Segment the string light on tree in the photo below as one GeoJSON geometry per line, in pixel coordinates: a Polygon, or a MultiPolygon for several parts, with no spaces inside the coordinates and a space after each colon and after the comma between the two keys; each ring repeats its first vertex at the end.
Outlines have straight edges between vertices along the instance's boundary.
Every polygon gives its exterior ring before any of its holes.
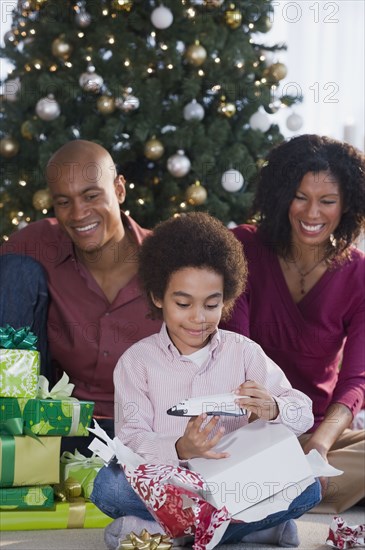
{"type": "Polygon", "coordinates": [[[167,168],[171,175],[177,178],[183,177],[189,172],[191,167],[191,163],[189,159],[185,154],[183,150],[178,150],[177,153],[169,157],[167,161],[167,168]]]}
{"type": "Polygon", "coordinates": [[[203,107],[195,99],[185,105],[183,112],[184,119],[187,121],[197,120],[200,121],[204,118],[205,112],[203,107]]]}
{"type": "Polygon", "coordinates": [[[154,27],[162,30],[167,28],[172,25],[173,19],[173,15],[170,9],[162,5],[153,10],[151,14],[151,21],[154,27]]]}
{"type": "Polygon", "coordinates": [[[117,11],[123,11],[130,12],[133,6],[133,2],[129,0],[112,0],[111,5],[112,9],[113,9],[117,11]]]}
{"type": "Polygon", "coordinates": [[[286,120],[286,124],[287,128],[291,131],[297,131],[301,129],[303,125],[303,121],[302,117],[298,114],[297,113],[293,113],[289,115],[289,116],[286,120]]]}
{"type": "Polygon", "coordinates": [[[222,174],[221,184],[224,190],[228,192],[233,193],[241,190],[244,186],[245,182],[242,174],[238,170],[234,169],[229,169],[222,174]]]}
{"type": "Polygon", "coordinates": [[[60,115],[61,111],[59,103],[57,102],[52,94],[49,95],[39,100],[36,105],[35,111],[39,118],[46,121],[51,121],[56,119],[60,115]]]}

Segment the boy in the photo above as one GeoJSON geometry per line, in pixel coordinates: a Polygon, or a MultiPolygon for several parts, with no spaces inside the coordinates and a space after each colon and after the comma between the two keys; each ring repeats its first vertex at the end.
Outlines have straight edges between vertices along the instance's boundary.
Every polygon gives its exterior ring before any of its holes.
{"type": "MultiPolygon", "coordinates": [[[[164,320],[160,333],[145,338],[128,349],[118,361],[114,374],[115,396],[115,432],[122,442],[151,463],[183,464],[193,457],[222,460],[228,455],[214,450],[223,435],[248,423],[247,417],[212,416],[209,420],[205,414],[190,419],[166,415],[166,411],[183,398],[236,391],[239,405],[266,421],[284,424],[298,436],[313,424],[310,400],[302,393],[293,389],[280,368],[267,357],[259,346],[249,339],[217,328],[221,319],[228,316],[236,298],[243,290],[247,275],[246,263],[239,243],[222,223],[205,213],[192,213],[160,223],[144,241],[140,253],[139,276],[151,309],[151,317],[164,320]],[[287,408],[296,410],[295,421],[286,415],[287,408]]],[[[143,503],[128,484],[120,467],[115,464],[101,470],[96,478],[92,499],[106,514],[118,519],[107,528],[105,539],[109,549],[117,548],[120,540],[132,530],[138,532],[144,527],[150,532],[162,532],[143,503]]],[[[299,545],[294,518],[299,516],[319,502],[319,486],[316,482],[291,503],[289,509],[253,523],[230,524],[221,542],[273,542],[283,546],[299,545]]]]}

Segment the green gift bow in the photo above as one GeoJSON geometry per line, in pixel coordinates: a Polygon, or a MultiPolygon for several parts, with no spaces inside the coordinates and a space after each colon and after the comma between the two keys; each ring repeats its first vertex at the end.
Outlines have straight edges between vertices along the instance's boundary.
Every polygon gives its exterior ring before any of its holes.
{"type": "Polygon", "coordinates": [[[24,327],[20,329],[15,329],[8,324],[4,327],[0,327],[0,347],[6,349],[19,349],[32,350],[37,351],[36,343],[37,341],[37,336],[30,331],[30,327],[24,327]]]}

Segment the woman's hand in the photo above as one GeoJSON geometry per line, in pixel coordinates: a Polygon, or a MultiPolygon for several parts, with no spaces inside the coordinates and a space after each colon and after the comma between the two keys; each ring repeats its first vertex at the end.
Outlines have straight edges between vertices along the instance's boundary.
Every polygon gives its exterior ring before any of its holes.
{"type": "Polygon", "coordinates": [[[273,420],[279,415],[279,408],[275,400],[267,391],[265,387],[255,381],[249,380],[240,385],[235,391],[237,395],[237,401],[240,407],[245,408],[258,417],[268,421],[273,420]],[[239,399],[240,396],[245,397],[245,399],[239,399]]]}
{"type": "Polygon", "coordinates": [[[219,428],[218,433],[209,440],[209,437],[219,421],[219,416],[214,416],[203,426],[208,416],[204,413],[196,417],[191,418],[188,423],[183,436],[177,440],[175,445],[178,456],[180,460],[187,460],[192,458],[201,457],[213,459],[219,459],[228,457],[230,453],[222,452],[216,453],[213,449],[223,436],[225,431],[224,427],[219,428]]]}

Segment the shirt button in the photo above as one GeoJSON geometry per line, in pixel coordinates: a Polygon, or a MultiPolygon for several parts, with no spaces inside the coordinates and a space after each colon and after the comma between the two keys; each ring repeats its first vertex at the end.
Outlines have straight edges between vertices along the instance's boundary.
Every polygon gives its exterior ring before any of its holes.
{"type": "Polygon", "coordinates": [[[103,351],[103,356],[106,357],[109,355],[109,352],[106,350],[103,351]]]}
{"type": "Polygon", "coordinates": [[[110,314],[111,313],[107,312],[106,311],[105,316],[109,316],[110,314]]]}

